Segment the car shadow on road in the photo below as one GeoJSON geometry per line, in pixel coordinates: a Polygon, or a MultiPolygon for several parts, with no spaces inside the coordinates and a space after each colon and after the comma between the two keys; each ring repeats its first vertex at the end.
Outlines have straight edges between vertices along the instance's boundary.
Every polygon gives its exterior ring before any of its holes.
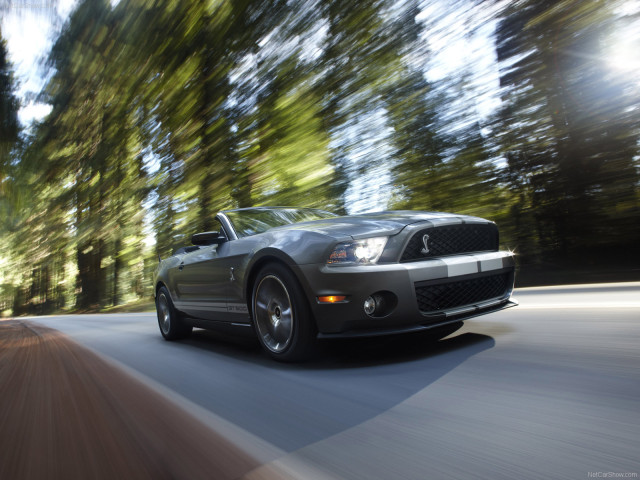
{"type": "Polygon", "coordinates": [[[192,399],[229,421],[286,451],[291,452],[334,435],[377,416],[426,388],[470,359],[495,345],[494,337],[475,333],[454,334],[440,341],[425,341],[424,337],[412,335],[323,342],[321,351],[314,361],[296,364],[284,364],[271,360],[259,347],[256,340],[231,337],[216,332],[195,330],[191,338],[172,345],[181,349],[196,349],[202,354],[198,355],[199,369],[194,373],[198,387],[192,399]],[[208,372],[223,372],[219,375],[212,375],[208,372]]]}
{"type": "Polygon", "coordinates": [[[454,334],[444,339],[435,341],[423,335],[408,334],[385,337],[326,341],[321,347],[321,354],[314,362],[310,362],[306,367],[324,369],[357,368],[374,367],[380,365],[413,362],[439,357],[446,354],[460,354],[465,357],[473,355],[480,351],[492,348],[495,344],[495,340],[490,336],[473,333],[454,334]]]}
{"type": "Polygon", "coordinates": [[[179,342],[193,347],[214,352],[231,360],[248,362],[279,370],[308,370],[375,367],[380,365],[413,362],[436,357],[457,352],[464,357],[470,356],[480,351],[492,348],[496,341],[490,336],[476,333],[455,333],[444,339],[436,341],[422,334],[407,334],[378,337],[323,340],[319,341],[318,351],[310,361],[291,364],[276,362],[263,353],[255,337],[237,336],[222,332],[196,329],[190,338],[179,342]]]}

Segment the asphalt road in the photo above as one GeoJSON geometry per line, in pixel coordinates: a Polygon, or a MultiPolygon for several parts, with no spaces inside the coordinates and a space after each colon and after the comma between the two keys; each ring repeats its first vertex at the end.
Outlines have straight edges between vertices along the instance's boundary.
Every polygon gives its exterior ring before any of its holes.
{"type": "Polygon", "coordinates": [[[161,339],[154,314],[130,314],[33,317],[33,321],[56,329],[116,362],[166,395],[219,427],[263,460],[306,478],[387,479],[459,478],[506,479],[539,478],[572,479],[613,477],[617,474],[640,475],[640,283],[522,289],[515,293],[521,306],[467,321],[462,329],[433,346],[411,336],[327,343],[321,360],[305,365],[284,365],[268,360],[253,341],[197,330],[190,340],[170,343],[161,339]]]}

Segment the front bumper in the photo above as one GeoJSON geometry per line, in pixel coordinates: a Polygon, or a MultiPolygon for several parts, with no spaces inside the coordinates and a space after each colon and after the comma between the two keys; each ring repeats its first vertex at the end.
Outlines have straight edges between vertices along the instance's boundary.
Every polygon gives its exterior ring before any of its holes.
{"type": "Polygon", "coordinates": [[[298,275],[310,301],[312,311],[321,337],[378,335],[428,329],[513,306],[515,302],[509,300],[513,288],[515,264],[514,255],[509,252],[493,252],[489,253],[460,255],[417,262],[344,267],[321,265],[302,265],[297,267],[298,275]],[[462,296],[461,304],[443,302],[444,307],[425,307],[424,298],[419,303],[417,292],[422,296],[422,289],[433,287],[460,291],[483,284],[484,279],[501,277],[501,286],[499,290],[484,296],[473,293],[466,302],[462,296]],[[395,306],[385,315],[373,317],[364,312],[363,305],[368,296],[382,291],[398,300],[395,306]],[[320,303],[317,297],[330,295],[346,296],[346,301],[337,303],[320,303]]]}

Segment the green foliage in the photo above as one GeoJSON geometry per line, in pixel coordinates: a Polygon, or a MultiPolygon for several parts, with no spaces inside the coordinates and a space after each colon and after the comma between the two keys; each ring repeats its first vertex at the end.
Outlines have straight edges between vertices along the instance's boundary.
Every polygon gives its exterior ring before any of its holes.
{"type": "Polygon", "coordinates": [[[497,4],[454,2],[445,15],[470,7],[497,21],[496,50],[501,69],[502,107],[490,121],[480,117],[475,110],[471,67],[438,82],[426,81],[427,40],[432,30],[416,17],[430,2],[375,0],[241,0],[237,1],[165,0],[85,0],[78,4],[48,55],[50,77],[40,99],[53,107],[51,113],[20,140],[15,89],[4,43],[0,44],[0,206],[3,235],[0,247],[0,308],[18,313],[47,312],[62,308],[94,309],[149,296],[156,255],[165,257],[197,231],[210,230],[214,214],[221,209],[271,204],[318,207],[338,212],[353,211],[359,201],[386,204],[384,184],[392,189],[390,207],[459,212],[491,218],[500,224],[503,241],[527,258],[550,253],[585,254],[600,246],[635,245],[640,238],[638,182],[638,79],[613,73],[603,60],[614,36],[630,19],[617,12],[620,2],[539,1],[525,0],[508,3],[492,18],[497,4]]]}
{"type": "Polygon", "coordinates": [[[15,292],[14,284],[15,278],[11,271],[12,264],[10,259],[13,243],[11,234],[18,218],[18,211],[23,203],[24,197],[21,193],[20,184],[23,176],[13,163],[17,151],[19,130],[17,115],[19,104],[14,92],[15,87],[12,69],[7,57],[6,45],[0,31],[0,229],[3,233],[0,239],[0,314],[11,307],[15,292]]]}
{"type": "Polygon", "coordinates": [[[11,203],[15,193],[11,187],[11,183],[7,181],[11,167],[12,152],[18,139],[19,129],[17,115],[19,104],[14,92],[14,87],[13,74],[7,56],[6,44],[0,33],[0,213],[6,220],[10,215],[11,203]]]}
{"type": "Polygon", "coordinates": [[[497,33],[498,58],[504,66],[501,81],[504,90],[504,102],[498,130],[502,132],[501,147],[508,162],[504,177],[515,197],[512,212],[525,251],[559,252],[578,256],[595,247],[636,244],[640,237],[637,158],[639,126],[637,77],[616,74],[606,62],[614,33],[623,26],[624,19],[615,13],[621,2],[563,0],[559,2],[519,1],[508,6],[497,33]]]}

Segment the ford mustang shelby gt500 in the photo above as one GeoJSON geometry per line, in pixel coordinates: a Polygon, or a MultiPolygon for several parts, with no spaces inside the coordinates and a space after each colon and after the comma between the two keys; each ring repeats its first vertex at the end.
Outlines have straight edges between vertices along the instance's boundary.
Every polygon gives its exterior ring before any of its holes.
{"type": "Polygon", "coordinates": [[[449,334],[466,318],[502,309],[515,304],[510,298],[514,282],[514,255],[498,249],[498,229],[494,223],[480,218],[439,212],[393,211],[340,217],[314,208],[258,207],[223,211],[216,216],[214,231],[193,234],[192,246],[179,249],[174,255],[161,261],[154,276],[155,294],[160,331],[167,341],[190,335],[193,327],[212,328],[222,325],[253,328],[264,350],[275,359],[289,361],[302,359],[311,351],[317,338],[377,335],[425,330],[449,334]]]}

